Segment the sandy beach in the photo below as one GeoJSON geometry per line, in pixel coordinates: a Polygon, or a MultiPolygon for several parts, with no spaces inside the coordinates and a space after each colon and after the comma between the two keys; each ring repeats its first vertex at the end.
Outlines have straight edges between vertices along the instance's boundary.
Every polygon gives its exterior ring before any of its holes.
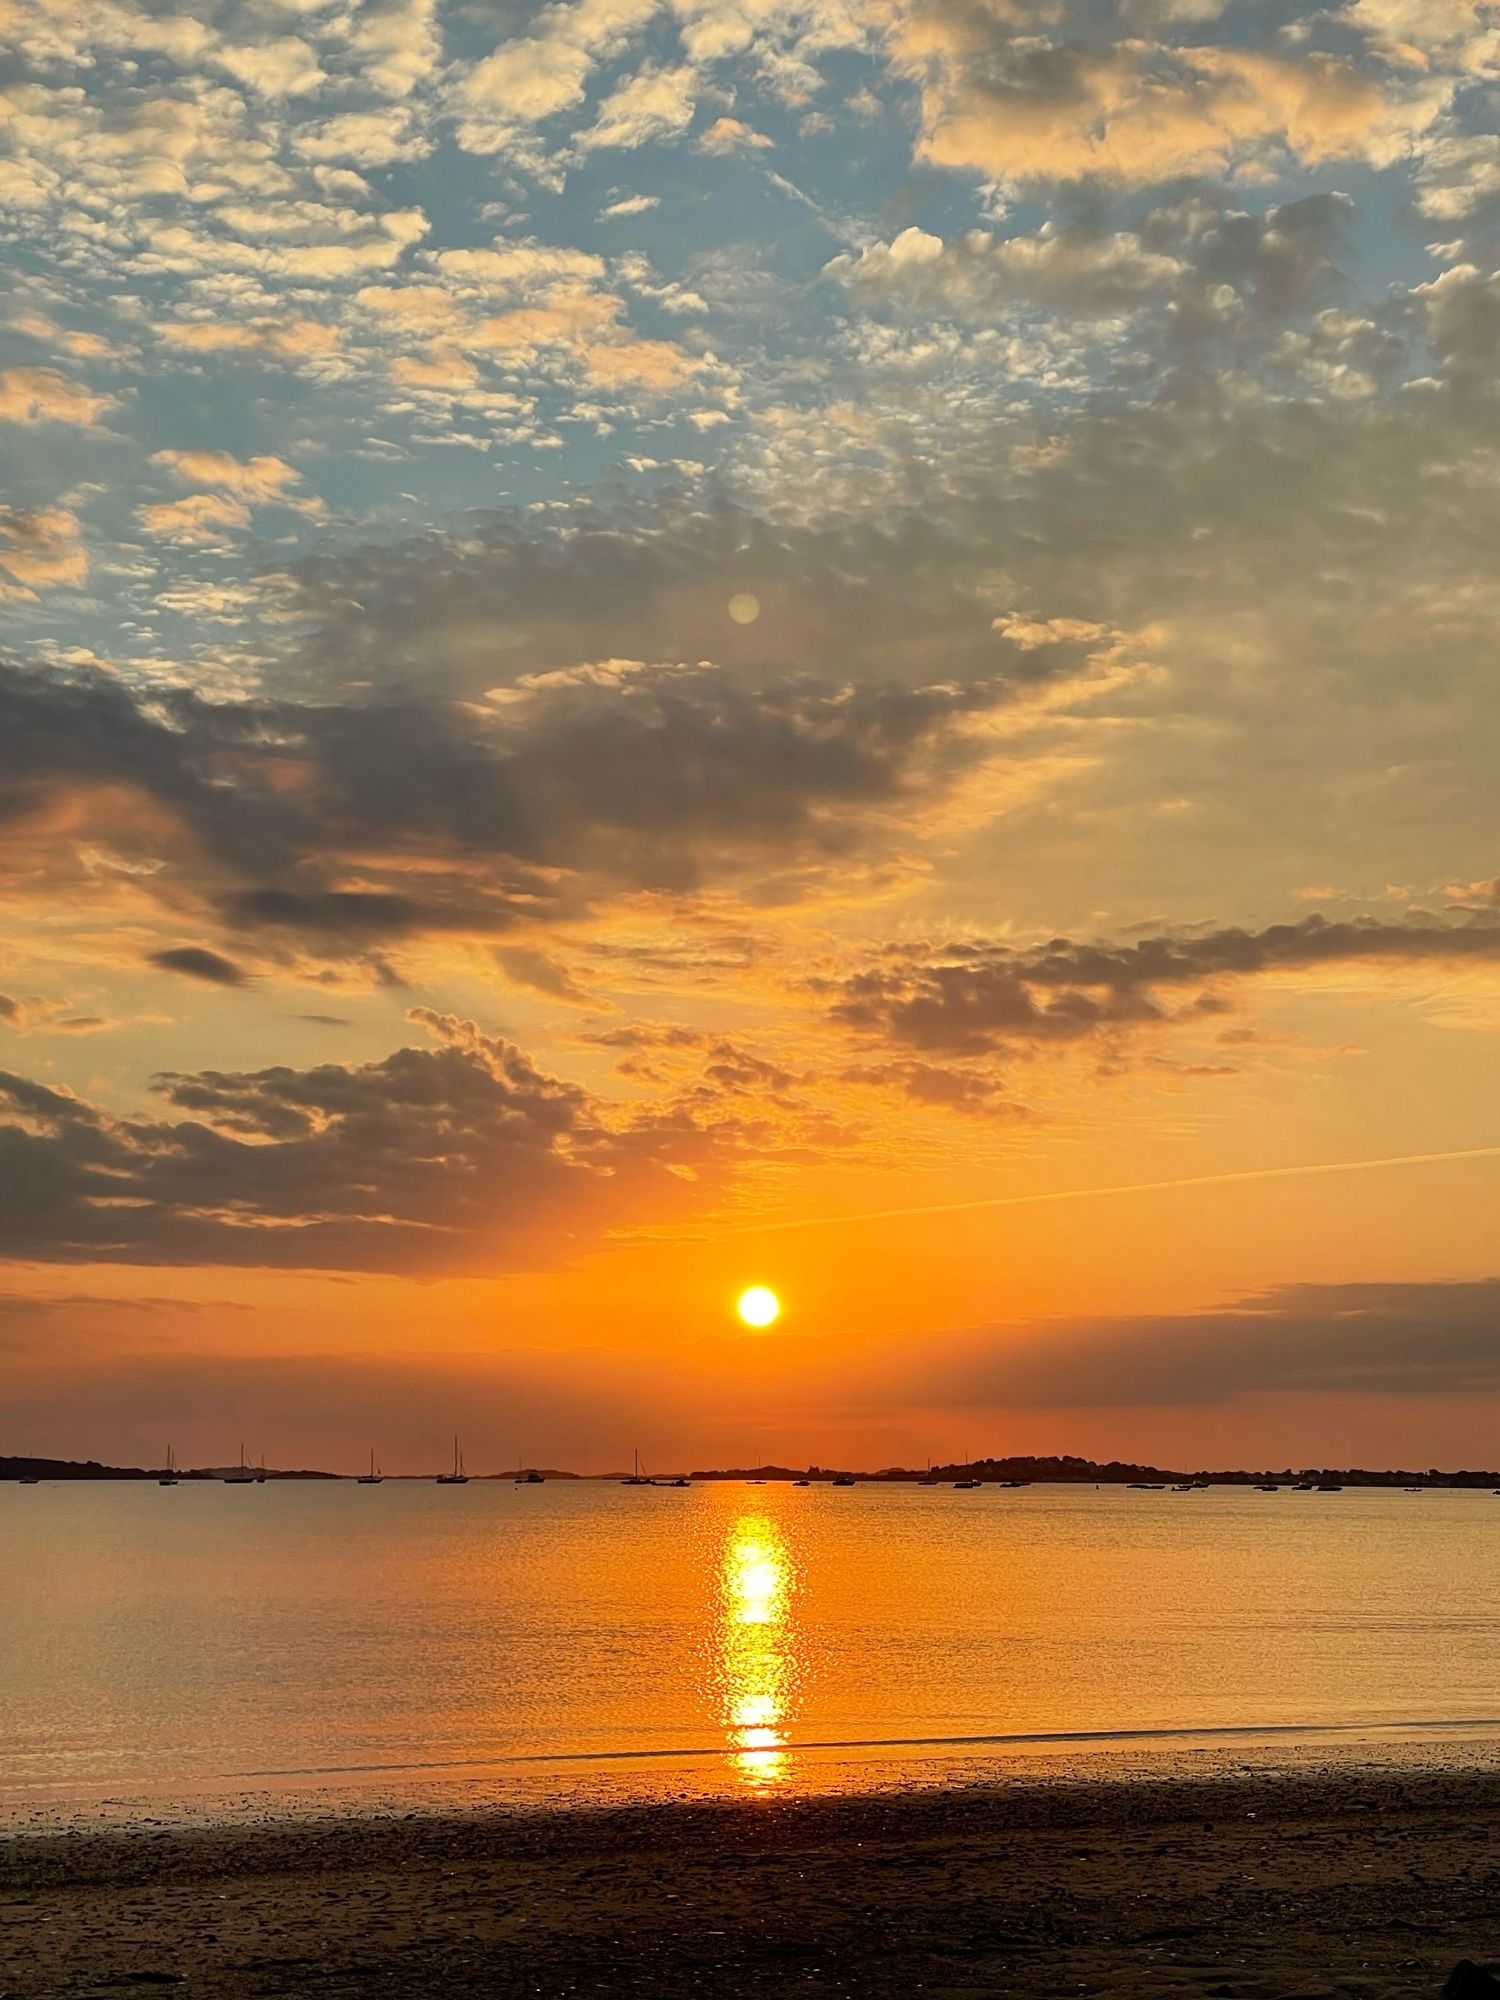
{"type": "Polygon", "coordinates": [[[0,1993],[36,2000],[175,1986],[194,1996],[627,1995],[1200,1995],[1225,2000],[1436,1995],[1456,1960],[1500,1958],[1500,1773],[1354,1764],[1298,1773],[1113,1781],[1026,1778],[957,1790],[543,1812],[365,1817],[170,1831],[140,1826],[87,1835],[22,1835],[0,1848],[0,1993]]]}

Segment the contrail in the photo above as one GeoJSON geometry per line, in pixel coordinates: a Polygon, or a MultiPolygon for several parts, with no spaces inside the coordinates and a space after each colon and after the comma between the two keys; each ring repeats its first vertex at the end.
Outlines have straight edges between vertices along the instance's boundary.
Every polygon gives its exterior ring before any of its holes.
{"type": "Polygon", "coordinates": [[[1456,1161],[1500,1158],[1500,1144],[1376,1158],[1273,1166],[1142,1182],[1011,1194],[954,1202],[889,1208],[823,1217],[806,1217],[746,1224],[714,1233],[729,1237],[785,1231],[814,1229],[923,1216],[966,1213],[1027,1205],[1104,1198],[1141,1193],[1292,1178],[1351,1173],[1456,1161]]]}

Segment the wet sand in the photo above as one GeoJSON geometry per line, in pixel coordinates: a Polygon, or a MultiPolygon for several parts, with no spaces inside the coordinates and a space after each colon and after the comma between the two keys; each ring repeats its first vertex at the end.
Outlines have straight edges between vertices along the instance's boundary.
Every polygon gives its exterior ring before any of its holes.
{"type": "Polygon", "coordinates": [[[1091,1995],[1228,2000],[1436,1995],[1457,1959],[1500,1960],[1500,1772],[1353,1766],[1295,1773],[1116,1781],[1026,1778],[956,1790],[539,1812],[357,1817],[166,1831],[140,1826],[84,1835],[23,1835],[0,1843],[0,1994],[35,2000],[175,1989],[192,1996],[472,1996],[1091,1995]]]}

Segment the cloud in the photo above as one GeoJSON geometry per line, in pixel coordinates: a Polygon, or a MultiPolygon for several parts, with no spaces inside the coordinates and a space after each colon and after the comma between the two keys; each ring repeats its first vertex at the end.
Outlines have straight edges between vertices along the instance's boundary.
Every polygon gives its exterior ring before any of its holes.
{"type": "Polygon", "coordinates": [[[0,993],[0,1021],[18,1034],[60,1034],[70,1036],[85,1036],[108,1030],[117,1024],[104,1015],[79,1013],[76,1001],[65,998],[20,998],[0,993]]]}
{"type": "Polygon", "coordinates": [[[434,71],[441,57],[436,0],[365,0],[355,19],[350,48],[362,78],[379,91],[395,99],[407,99],[434,71]]]}
{"type": "Polygon", "coordinates": [[[111,406],[113,398],[92,391],[46,367],[24,366],[0,370],[0,420],[26,425],[50,423],[90,426],[111,406]]]}
{"type": "Polygon", "coordinates": [[[214,449],[163,449],[152,454],[151,462],[169,471],[187,485],[218,488],[254,504],[278,501],[288,487],[299,483],[301,475],[281,458],[266,453],[242,462],[226,451],[214,449]]]}
{"type": "Polygon", "coordinates": [[[535,17],[528,34],[505,41],[455,79],[448,99],[460,145],[475,153],[492,154],[513,146],[522,164],[538,164],[541,156],[528,149],[527,138],[533,128],[581,103],[594,68],[617,54],[657,11],[657,0],[575,0],[575,4],[545,6],[535,17]]]}
{"type": "Polygon", "coordinates": [[[1054,310],[1105,313],[1127,311],[1163,293],[1184,268],[1176,258],[1148,250],[1133,232],[1103,236],[1045,228],[1036,235],[1008,239],[977,230],[949,243],[912,226],[888,244],[875,243],[832,260],[825,273],[844,282],[862,302],[898,301],[905,310],[935,311],[963,318],[987,318],[1011,302],[1037,303],[1054,310]]]}
{"type": "Polygon", "coordinates": [[[1226,200],[1199,193],[1147,213],[1135,230],[1107,230],[1091,220],[1048,220],[1035,232],[1012,235],[977,229],[946,241],[917,228],[834,258],[824,270],[865,306],[982,323],[1026,307],[1071,317],[1135,313],[1151,307],[1170,312],[1173,341],[1244,333],[1247,314],[1256,333],[1346,291],[1336,260],[1347,251],[1352,204],[1339,194],[1319,193],[1254,214],[1233,208],[1226,200]]]}
{"type": "Polygon", "coordinates": [[[700,151],[719,156],[729,156],[739,153],[773,148],[773,141],[740,120],[726,115],[718,118],[700,134],[696,143],[700,151]]]}
{"type": "MultiPolygon", "coordinates": [[[[1493,1334],[1500,1313],[1500,1282],[1287,1284],[1212,1312],[1045,1322],[923,1341],[921,1383],[908,1376],[900,1391],[943,1405],[1054,1408],[1194,1407],[1274,1394],[1418,1397],[1492,1393],[1500,1388],[1500,1349],[1493,1334]]],[[[901,1380],[901,1357],[888,1352],[874,1362],[875,1373],[901,1380]]]]}
{"type": "Polygon", "coordinates": [[[139,895],[159,887],[175,911],[187,893],[232,936],[311,941],[330,954],[361,953],[383,940],[456,932],[483,938],[585,911],[595,899],[623,892],[681,892],[785,869],[843,870],[853,854],[879,849],[992,754],[991,721],[1027,693],[1027,681],[1002,675],[926,686],[785,683],[748,687],[713,669],[617,664],[538,676],[489,703],[208,701],[175,687],[134,690],[104,674],[52,675],[0,667],[0,775],[13,774],[12,813],[41,821],[64,805],[104,815],[97,828],[133,859],[139,895]]]}
{"type": "Polygon", "coordinates": [[[186,545],[214,546],[222,543],[226,531],[247,527],[251,518],[249,510],[241,501],[228,494],[196,493],[176,501],[143,505],[136,510],[136,518],[146,533],[186,545]]]}
{"type": "Polygon", "coordinates": [[[410,1017],[437,1046],[404,1048],[368,1064],[167,1075],[158,1084],[176,1116],[123,1118],[48,1086],[0,1071],[0,1256],[39,1261],[268,1266],[372,1271],[503,1270],[554,1260],[607,1225],[683,1212],[703,1199],[733,1157],[732,1137],[671,1111],[613,1115],[578,1087],[543,1074],[515,1047],[455,1017],[417,1008],[410,1017]]]}
{"type": "Polygon", "coordinates": [[[311,91],[326,79],[312,46],[295,36],[283,36],[253,44],[220,46],[214,53],[214,61],[242,83],[268,98],[282,98],[311,91]]]}
{"type": "Polygon", "coordinates": [[[921,956],[898,951],[841,983],[835,1018],[900,1045],[971,1055],[1032,1044],[1065,1044],[1169,1017],[1165,997],[1195,986],[1194,1006],[1234,981],[1361,963],[1455,965],[1471,962],[1500,965],[1500,923],[1487,916],[1416,916],[1398,923],[1370,917],[1335,922],[1315,914],[1296,924],[1277,924],[1257,932],[1237,928],[1148,937],[1132,944],[1088,944],[1061,938],[1031,949],[976,942],[921,956]]]}
{"type": "Polygon", "coordinates": [[[88,559],[77,514],[65,507],[55,506],[25,510],[0,506],[0,598],[34,599],[38,590],[81,584],[87,576],[88,559]]]}
{"type": "Polygon", "coordinates": [[[1019,32],[1010,8],[986,11],[965,0],[923,0],[895,15],[892,52],[921,89],[920,156],[936,165],[980,171],[1008,183],[1084,180],[1142,186],[1195,174],[1215,175],[1282,148],[1307,166],[1348,158],[1383,167],[1401,158],[1443,112],[1452,88],[1442,77],[1391,80],[1374,76],[1343,57],[1316,50],[1300,55],[1269,54],[1251,46],[1055,39],[1019,32]]]}
{"type": "Polygon", "coordinates": [[[697,99],[698,80],[696,71],[688,64],[672,68],[648,66],[618,86],[600,105],[595,124],[579,136],[578,144],[585,151],[603,148],[636,149],[646,143],[681,133],[691,124],[697,99]]]}
{"type": "Polygon", "coordinates": [[[340,330],[317,320],[293,317],[287,320],[254,319],[238,323],[202,322],[166,322],[155,327],[157,337],[168,345],[193,353],[239,355],[248,358],[312,363],[330,356],[340,345],[340,330]]]}
{"type": "Polygon", "coordinates": [[[660,196],[636,195],[617,198],[607,203],[599,212],[599,221],[624,219],[652,211],[660,205],[660,196]]]}
{"type": "Polygon", "coordinates": [[[247,976],[242,968],[220,954],[203,947],[184,946],[160,950],[148,954],[149,962],[164,970],[175,972],[200,982],[222,986],[238,986],[246,983],[247,976]]]}
{"type": "Polygon", "coordinates": [[[572,1003],[593,1004],[590,995],[580,987],[564,965],[534,946],[496,947],[495,958],[507,978],[516,984],[556,999],[572,1003]]]}

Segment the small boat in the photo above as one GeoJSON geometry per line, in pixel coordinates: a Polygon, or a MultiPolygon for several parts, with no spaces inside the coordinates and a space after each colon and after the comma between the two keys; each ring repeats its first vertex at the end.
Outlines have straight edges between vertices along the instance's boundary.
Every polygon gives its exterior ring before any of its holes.
{"type": "Polygon", "coordinates": [[[690,1488],[691,1482],[686,1476],[679,1476],[666,1483],[674,1488],[683,1489],[690,1488]]]}
{"type": "Polygon", "coordinates": [[[980,1488],[981,1482],[977,1477],[954,1482],[954,1490],[976,1490],[980,1488]]]}
{"type": "Polygon", "coordinates": [[[255,1483],[261,1483],[254,1468],[247,1463],[243,1443],[241,1443],[239,1467],[224,1474],[224,1483],[238,1486],[255,1483]]]}
{"type": "Polygon", "coordinates": [[[377,1468],[373,1446],[370,1452],[368,1473],[358,1476],[357,1483],[364,1485],[374,1485],[382,1482],[383,1475],[377,1468]]]}
{"type": "Polygon", "coordinates": [[[651,1486],[653,1482],[650,1477],[643,1472],[638,1448],[634,1453],[633,1463],[634,1469],[632,1474],[622,1479],[620,1483],[627,1486],[651,1486]]]}
{"type": "Polygon", "coordinates": [[[466,1472],[458,1438],[456,1433],[453,1440],[453,1468],[451,1472],[436,1475],[435,1484],[447,1486],[468,1484],[468,1476],[466,1472]]]}
{"type": "Polygon", "coordinates": [[[1033,1483],[1029,1480],[1009,1479],[998,1482],[1001,1488],[1009,1490],[1019,1490],[1027,1488],[1033,1483]]]}
{"type": "Polygon", "coordinates": [[[1295,1492],[1310,1492],[1315,1490],[1313,1484],[1307,1481],[1296,1482],[1292,1489],[1295,1492]]]}
{"type": "Polygon", "coordinates": [[[805,1488],[811,1486],[811,1481],[805,1477],[792,1482],[795,1486],[805,1488]]]}
{"type": "Polygon", "coordinates": [[[1165,1490],[1164,1484],[1147,1482],[1129,1482],[1126,1490],[1141,1491],[1160,1491],[1165,1490]]]}
{"type": "Polygon", "coordinates": [[[39,1476],[29,1475],[22,1475],[19,1480],[19,1484],[25,1486],[36,1486],[40,1484],[39,1476]]]}
{"type": "Polygon", "coordinates": [[[1403,1491],[1408,1494],[1421,1494],[1429,1489],[1419,1485],[1412,1485],[1404,1488],[1403,1491]]]}
{"type": "Polygon", "coordinates": [[[1191,1482],[1182,1482],[1172,1486],[1171,1491],[1180,1494],[1190,1493],[1201,1489],[1191,1482]]]}
{"type": "Polygon", "coordinates": [[[1341,1484],[1325,1483],[1316,1485],[1315,1490],[1320,1493],[1336,1493],[1344,1490],[1341,1484]]]}
{"type": "Polygon", "coordinates": [[[847,1474],[841,1474],[834,1477],[830,1483],[835,1487],[853,1487],[856,1483],[855,1476],[847,1474]]]}
{"type": "Polygon", "coordinates": [[[165,1473],[159,1477],[158,1482],[159,1487],[174,1487],[179,1483],[178,1474],[173,1447],[169,1444],[167,1456],[167,1464],[165,1473]]]}
{"type": "Polygon", "coordinates": [[[546,1483],[544,1475],[534,1469],[523,1473],[519,1472],[514,1483],[519,1486],[524,1485],[540,1485],[546,1483]]]}
{"type": "Polygon", "coordinates": [[[1275,1493],[1281,1490],[1279,1486],[1274,1484],[1257,1484],[1254,1490],[1263,1493],[1275,1493]]]}

